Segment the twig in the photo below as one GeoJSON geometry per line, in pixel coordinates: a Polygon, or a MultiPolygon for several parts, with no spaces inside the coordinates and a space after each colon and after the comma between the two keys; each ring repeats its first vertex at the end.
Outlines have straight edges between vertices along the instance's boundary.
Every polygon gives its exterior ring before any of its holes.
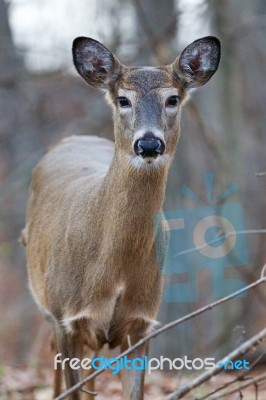
{"type": "Polygon", "coordinates": [[[85,393],[93,396],[97,396],[99,394],[96,392],[90,391],[86,389],[80,388],[79,390],[85,393]]]}
{"type": "Polygon", "coordinates": [[[165,398],[164,400],[175,400],[183,398],[185,395],[203,383],[207,381],[212,377],[220,373],[224,369],[218,366],[221,362],[224,366],[224,363],[228,360],[234,360],[237,358],[242,356],[248,352],[253,348],[259,345],[266,337],[266,327],[264,329],[247,341],[234,350],[221,360],[212,368],[206,372],[205,372],[190,382],[190,383],[183,386],[165,398]]]}
{"type": "Polygon", "coordinates": [[[238,381],[240,381],[252,379],[252,377],[247,377],[247,376],[250,372],[259,362],[266,353],[266,351],[264,352],[258,356],[250,366],[249,370],[247,370],[241,373],[234,379],[229,382],[228,382],[214,390],[215,391],[210,392],[202,397],[196,399],[199,400],[204,400],[215,394],[216,394],[222,390],[226,389],[227,388],[232,385],[238,381]]]}
{"type": "MultiPolygon", "coordinates": [[[[266,233],[266,229],[251,229],[249,230],[248,230],[229,231],[222,236],[223,239],[238,235],[255,234],[264,234],[266,233]]],[[[184,254],[196,252],[203,249],[207,247],[211,244],[215,243],[221,240],[221,237],[217,237],[200,246],[195,247],[188,249],[185,250],[175,254],[174,257],[177,257],[184,254]]]]}
{"type": "Polygon", "coordinates": [[[131,339],[130,335],[127,335],[127,340],[129,349],[131,346],[132,348],[131,339]]]}
{"type": "Polygon", "coordinates": [[[258,383],[260,383],[264,382],[266,379],[266,373],[264,373],[260,375],[259,376],[248,381],[243,383],[237,387],[229,391],[224,391],[226,392],[222,393],[221,394],[210,398],[210,400],[217,400],[229,395],[235,393],[244,389],[251,385],[256,385],[257,387],[258,383]]]}
{"type": "MultiPolygon", "coordinates": [[[[118,360],[131,353],[138,348],[151,339],[172,328],[199,315],[220,305],[236,297],[244,292],[254,288],[261,284],[266,282],[266,263],[262,270],[261,274],[260,279],[245,287],[225,297],[207,305],[195,311],[169,323],[158,329],[154,331],[136,343],[136,344],[129,348],[118,356],[109,364],[111,365],[115,364],[117,360],[118,360]]],[[[62,400],[66,398],[69,394],[74,392],[79,389],[89,381],[93,379],[104,371],[106,369],[101,368],[79,382],[67,390],[54,400],[62,400]]]]}
{"type": "Polygon", "coordinates": [[[264,176],[266,176],[266,172],[258,172],[260,173],[256,173],[255,176],[259,177],[264,176]]]}

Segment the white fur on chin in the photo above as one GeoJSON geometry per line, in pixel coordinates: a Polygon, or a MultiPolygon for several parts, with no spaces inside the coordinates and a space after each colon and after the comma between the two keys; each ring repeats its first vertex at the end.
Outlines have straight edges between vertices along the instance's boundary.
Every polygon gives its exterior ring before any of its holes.
{"type": "Polygon", "coordinates": [[[133,167],[139,170],[143,170],[150,171],[154,169],[158,169],[169,164],[170,160],[170,157],[166,154],[162,154],[164,155],[158,155],[157,158],[148,157],[144,158],[140,156],[127,156],[127,160],[131,167],[133,167]]]}

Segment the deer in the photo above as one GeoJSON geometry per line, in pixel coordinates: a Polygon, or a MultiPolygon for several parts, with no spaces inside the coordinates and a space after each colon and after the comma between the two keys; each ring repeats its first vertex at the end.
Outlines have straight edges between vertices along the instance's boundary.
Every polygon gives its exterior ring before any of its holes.
{"type": "MultiPolygon", "coordinates": [[[[22,233],[22,240],[25,245],[30,289],[34,299],[46,318],[50,321],[54,335],[54,349],[65,360],[83,356],[86,351],[99,352],[105,345],[111,349],[118,347],[123,352],[155,329],[157,315],[161,300],[163,287],[163,276],[157,255],[156,244],[158,239],[162,245],[162,256],[167,249],[167,240],[160,229],[154,229],[153,216],[162,213],[168,174],[180,136],[180,117],[181,109],[191,90],[206,84],[217,70],[220,60],[221,47],[219,39],[208,35],[189,44],[171,64],[157,67],[131,67],[123,65],[114,54],[98,41],[88,37],[78,37],[73,42],[73,61],[78,73],[90,87],[103,90],[113,111],[114,141],[97,136],[78,135],[65,138],[45,155],[33,170],[29,193],[25,227],[22,233]]],[[[123,400],[142,400],[144,395],[144,370],[121,370],[123,400]]],[[[71,368],[66,361],[65,368],[55,372],[54,398],[61,394],[61,374],[64,375],[66,389],[70,388],[81,380],[80,372],[71,368]]],[[[92,381],[86,394],[76,390],[67,397],[72,400],[95,398],[92,381]]],[[[129,355],[129,359],[142,358],[149,353],[146,342],[129,355]]]]}

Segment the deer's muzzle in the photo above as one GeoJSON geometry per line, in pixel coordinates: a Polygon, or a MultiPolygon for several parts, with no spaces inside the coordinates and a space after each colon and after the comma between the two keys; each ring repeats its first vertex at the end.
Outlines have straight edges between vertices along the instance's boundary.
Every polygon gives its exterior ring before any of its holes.
{"type": "Polygon", "coordinates": [[[134,150],[137,156],[138,155],[144,157],[142,158],[150,157],[155,158],[159,155],[163,154],[165,150],[165,145],[163,140],[152,133],[149,132],[145,134],[141,138],[137,139],[135,143],[134,144],[134,150]]]}

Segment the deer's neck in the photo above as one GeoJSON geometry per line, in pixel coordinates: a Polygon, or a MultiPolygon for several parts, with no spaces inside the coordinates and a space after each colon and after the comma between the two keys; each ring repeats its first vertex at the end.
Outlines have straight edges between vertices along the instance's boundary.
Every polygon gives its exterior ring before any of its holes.
{"type": "Polygon", "coordinates": [[[123,219],[123,215],[127,220],[142,216],[143,220],[153,214],[161,211],[165,193],[167,175],[168,171],[166,166],[160,169],[151,168],[153,169],[148,170],[132,168],[129,164],[122,163],[115,154],[112,163],[105,179],[104,198],[109,210],[113,209],[119,209],[125,213],[120,212],[121,217],[118,219],[123,219]],[[134,210],[133,214],[130,213],[134,210]]]}
{"type": "Polygon", "coordinates": [[[140,253],[148,255],[152,251],[154,240],[154,233],[153,218],[155,214],[161,212],[165,193],[167,173],[167,167],[160,169],[153,168],[149,171],[134,169],[128,165],[121,164],[115,154],[112,164],[107,174],[103,187],[101,205],[104,237],[107,238],[108,246],[112,245],[112,249],[108,248],[108,254],[112,254],[120,258],[122,253],[130,257],[130,251],[133,257],[140,253]]]}

